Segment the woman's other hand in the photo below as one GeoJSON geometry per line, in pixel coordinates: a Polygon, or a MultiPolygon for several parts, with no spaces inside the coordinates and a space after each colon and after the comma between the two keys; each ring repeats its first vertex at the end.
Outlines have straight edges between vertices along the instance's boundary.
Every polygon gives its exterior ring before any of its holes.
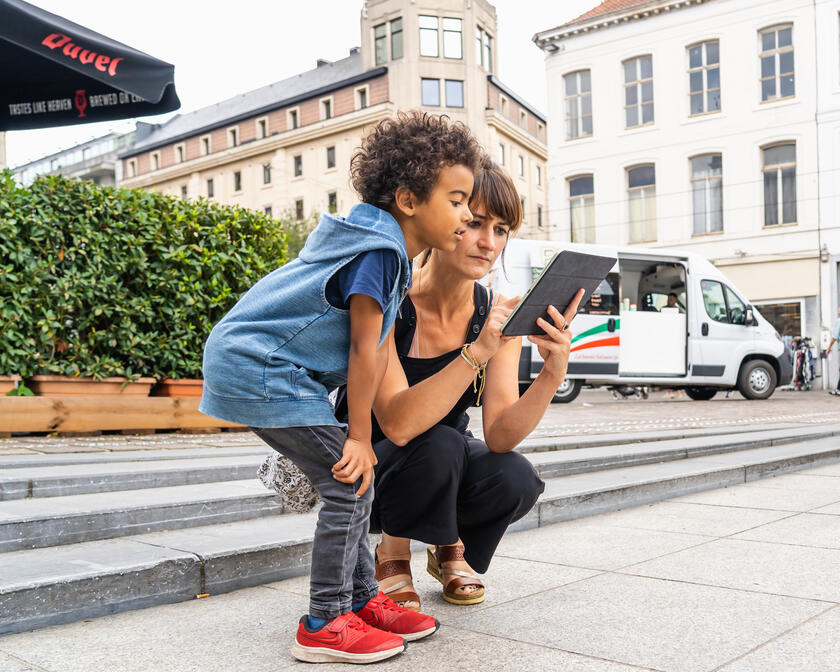
{"type": "Polygon", "coordinates": [[[520,296],[501,300],[492,307],[480,334],[470,348],[473,355],[480,363],[487,363],[502,345],[515,337],[504,336],[500,329],[519,301],[520,296]]]}
{"type": "Polygon", "coordinates": [[[555,306],[548,306],[548,314],[552,319],[553,325],[542,318],[538,318],[537,323],[546,332],[546,336],[529,336],[528,339],[537,346],[540,355],[545,361],[540,375],[551,375],[554,379],[558,387],[565,378],[568,366],[572,333],[568,326],[576,315],[580,303],[586,291],[580,289],[568,306],[565,312],[561,314],[555,306]]]}

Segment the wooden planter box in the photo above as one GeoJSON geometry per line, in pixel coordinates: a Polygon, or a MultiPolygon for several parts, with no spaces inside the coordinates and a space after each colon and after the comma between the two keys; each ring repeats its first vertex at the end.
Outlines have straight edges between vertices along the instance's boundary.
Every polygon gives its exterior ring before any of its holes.
{"type": "Polygon", "coordinates": [[[163,379],[156,384],[152,390],[152,396],[169,397],[201,397],[203,389],[203,379],[163,379]]]}
{"type": "Polygon", "coordinates": [[[93,396],[106,396],[115,395],[135,397],[148,397],[155,378],[140,378],[133,382],[126,384],[126,379],[122,377],[115,377],[105,378],[100,381],[90,378],[75,378],[63,376],[45,375],[36,375],[27,380],[28,387],[38,396],[62,397],[93,396]]]}
{"type": "Polygon", "coordinates": [[[9,392],[15,387],[15,383],[20,381],[22,377],[15,375],[11,376],[0,376],[0,396],[5,396],[9,392]]]}

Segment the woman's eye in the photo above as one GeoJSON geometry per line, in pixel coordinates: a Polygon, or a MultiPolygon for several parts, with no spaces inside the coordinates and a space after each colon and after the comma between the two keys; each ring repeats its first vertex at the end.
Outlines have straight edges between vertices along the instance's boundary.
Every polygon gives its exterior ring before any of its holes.
{"type": "Polygon", "coordinates": [[[457,207],[462,205],[462,203],[458,201],[451,201],[452,204],[457,207]]]}
{"type": "Polygon", "coordinates": [[[481,227],[481,223],[475,220],[472,221],[467,225],[471,228],[479,228],[481,227]]]}
{"type": "Polygon", "coordinates": [[[497,227],[496,230],[496,234],[500,236],[507,236],[508,234],[508,230],[502,227],[497,227]]]}

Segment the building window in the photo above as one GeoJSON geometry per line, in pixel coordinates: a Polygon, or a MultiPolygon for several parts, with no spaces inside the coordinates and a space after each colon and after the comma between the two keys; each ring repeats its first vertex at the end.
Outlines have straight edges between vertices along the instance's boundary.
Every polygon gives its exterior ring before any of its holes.
{"type": "Polygon", "coordinates": [[[723,214],[722,201],[722,158],[720,154],[708,154],[691,159],[691,176],[693,199],[693,234],[700,234],[723,231],[722,218],[723,214]]]}
{"type": "Polygon", "coordinates": [[[186,200],[187,196],[187,185],[182,185],[181,188],[181,198],[186,200]]]}
{"type": "Polygon", "coordinates": [[[525,173],[525,163],[524,158],[522,155],[518,155],[518,173],[520,177],[524,177],[525,173]]]}
{"type": "Polygon", "coordinates": [[[508,112],[508,101],[506,97],[500,94],[500,110],[503,116],[507,116],[508,112]]]}
{"type": "Polygon", "coordinates": [[[524,111],[520,110],[519,121],[520,126],[524,128],[527,127],[527,113],[524,111]]]}
{"type": "Polygon", "coordinates": [[[137,174],[137,165],[136,160],[130,160],[128,163],[128,177],[135,177],[137,174]]]}
{"type": "Polygon", "coordinates": [[[446,107],[464,108],[464,100],[463,81],[457,80],[445,80],[445,85],[446,107]]]}
{"type": "Polygon", "coordinates": [[[321,103],[322,120],[327,120],[332,118],[332,99],[323,99],[321,103]]]}
{"type": "Polygon", "coordinates": [[[535,169],[535,179],[537,187],[542,185],[542,171],[541,166],[537,165],[535,169]]]}
{"type": "Polygon", "coordinates": [[[506,165],[505,164],[505,148],[504,144],[500,143],[498,149],[499,164],[502,166],[506,165]]]}
{"type": "Polygon", "coordinates": [[[229,128],[228,131],[228,147],[236,147],[239,143],[238,128],[229,128]]]}
{"type": "Polygon", "coordinates": [[[271,183],[271,164],[267,163],[263,165],[263,184],[267,185],[271,183]]]}
{"type": "Polygon", "coordinates": [[[624,70],[625,110],[625,127],[630,128],[654,123],[653,89],[652,56],[648,55],[629,59],[623,63],[624,70]]]}
{"type": "Polygon", "coordinates": [[[154,170],[159,170],[161,165],[160,156],[160,152],[155,152],[151,154],[152,168],[154,170]]]}
{"type": "Polygon", "coordinates": [[[302,155],[297,155],[293,157],[293,174],[296,178],[302,176],[303,171],[302,164],[302,155]]]}
{"type": "Polygon", "coordinates": [[[421,78],[421,101],[422,105],[431,106],[440,106],[440,79],[421,78]]]}
{"type": "Polygon", "coordinates": [[[335,146],[331,146],[326,148],[326,159],[327,169],[331,169],[336,167],[336,161],[335,146]]]}
{"type": "Polygon", "coordinates": [[[208,198],[213,198],[214,196],[214,181],[211,177],[211,179],[207,179],[206,183],[207,195],[208,198]]]}
{"type": "Polygon", "coordinates": [[[375,65],[379,65],[384,64],[387,60],[387,43],[386,24],[383,23],[374,27],[374,43],[375,65]]]}
{"type": "Polygon", "coordinates": [[[590,70],[584,70],[564,75],[565,89],[565,98],[567,133],[567,139],[591,136],[593,131],[590,70]]]}
{"type": "Polygon", "coordinates": [[[184,162],[185,158],[185,147],[182,143],[175,146],[175,159],[176,163],[180,163],[184,162]]]}
{"type": "Polygon", "coordinates": [[[201,151],[202,155],[209,155],[211,152],[211,143],[210,145],[211,140],[209,135],[207,136],[202,136],[200,141],[201,147],[201,151]]]}
{"type": "Polygon", "coordinates": [[[649,242],[657,240],[655,177],[655,169],[653,165],[643,165],[627,169],[627,186],[628,190],[630,243],[649,242]]]}
{"type": "Polygon", "coordinates": [[[715,40],[688,47],[689,67],[690,116],[721,111],[719,42],[715,40]]]}
{"type": "Polygon", "coordinates": [[[592,175],[569,178],[570,226],[571,242],[595,243],[594,196],[594,180],[592,175]]]}
{"type": "Polygon", "coordinates": [[[333,214],[337,212],[337,193],[333,191],[328,193],[328,212],[333,214]]]}
{"type": "Polygon", "coordinates": [[[367,108],[368,104],[368,92],[367,88],[361,88],[356,90],[356,97],[357,109],[363,109],[367,108]]]}
{"type": "Polygon", "coordinates": [[[462,21],[458,18],[442,18],[444,58],[463,59],[462,42],[462,21]]]}
{"type": "Polygon", "coordinates": [[[288,122],[287,127],[290,129],[297,129],[299,126],[299,109],[288,110],[288,122]]]}
{"type": "Polygon", "coordinates": [[[268,137],[268,121],[266,118],[262,118],[257,121],[257,138],[260,139],[268,137]]]}
{"type": "Polygon", "coordinates": [[[797,219],[796,186],[796,149],[794,143],[771,146],[763,150],[764,220],[764,226],[795,223],[797,219]]]}
{"type": "Polygon", "coordinates": [[[234,179],[234,191],[237,192],[241,191],[242,189],[241,171],[235,171],[233,175],[234,179]]]}
{"type": "Polygon", "coordinates": [[[398,59],[403,57],[403,34],[402,19],[398,18],[390,21],[391,41],[391,60],[398,59]]]}
{"type": "Polygon", "coordinates": [[[273,212],[271,206],[265,206],[264,209],[264,214],[268,216],[268,217],[272,217],[273,212]]]}
{"type": "Polygon", "coordinates": [[[542,206],[538,205],[537,208],[537,229],[541,229],[543,225],[542,220],[542,206]]]}
{"type": "Polygon", "coordinates": [[[544,126],[543,124],[538,122],[537,127],[537,137],[541,138],[541,140],[544,136],[544,126]]]}
{"type": "Polygon", "coordinates": [[[795,93],[794,70],[794,50],[792,42],[792,26],[788,25],[768,29],[760,32],[761,51],[760,55],[761,71],[761,98],[763,102],[793,97],[795,93]]]}
{"type": "Polygon", "coordinates": [[[480,27],[476,27],[476,62],[483,68],[490,73],[492,73],[492,37],[480,27]]]}
{"type": "Polygon", "coordinates": [[[295,215],[297,220],[302,220],[304,217],[304,202],[301,198],[295,201],[295,215]]]}
{"type": "Polygon", "coordinates": [[[420,38],[420,56],[439,57],[438,38],[438,18],[433,16],[419,16],[420,38]]]}
{"type": "Polygon", "coordinates": [[[433,59],[438,57],[437,16],[420,16],[420,56],[431,56],[433,59]]]}

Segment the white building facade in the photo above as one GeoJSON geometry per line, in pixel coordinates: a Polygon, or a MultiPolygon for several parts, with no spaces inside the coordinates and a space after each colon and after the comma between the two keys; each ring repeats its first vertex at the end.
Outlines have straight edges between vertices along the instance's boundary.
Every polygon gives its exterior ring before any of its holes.
{"type": "MultiPolygon", "coordinates": [[[[835,318],[840,285],[840,0],[608,0],[572,22],[537,34],[533,40],[545,51],[549,99],[549,165],[550,237],[564,240],[681,249],[709,257],[785,336],[810,335],[817,343],[835,318]]],[[[836,366],[832,362],[831,385],[836,383],[836,366]]]]}

